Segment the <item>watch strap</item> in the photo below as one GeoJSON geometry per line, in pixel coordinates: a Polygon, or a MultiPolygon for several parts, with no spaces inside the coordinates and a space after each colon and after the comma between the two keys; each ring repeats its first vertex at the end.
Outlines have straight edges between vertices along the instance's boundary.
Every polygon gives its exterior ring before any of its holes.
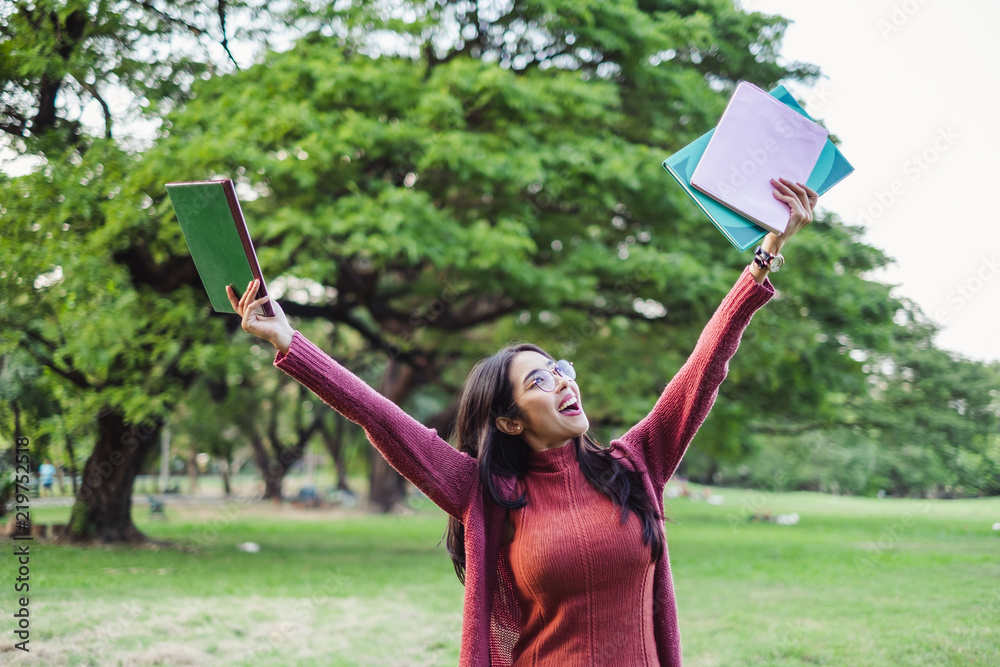
{"type": "Polygon", "coordinates": [[[765,250],[759,245],[755,250],[753,262],[758,268],[771,270],[774,262],[773,270],[776,271],[782,266],[784,259],[780,253],[772,254],[765,250]],[[773,260],[778,259],[776,263],[773,260]]]}

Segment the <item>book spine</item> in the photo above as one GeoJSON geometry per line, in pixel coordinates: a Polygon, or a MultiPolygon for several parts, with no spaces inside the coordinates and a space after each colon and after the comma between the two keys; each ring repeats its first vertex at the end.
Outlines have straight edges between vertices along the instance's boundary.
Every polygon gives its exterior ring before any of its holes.
{"type": "MultiPolygon", "coordinates": [[[[233,181],[229,179],[223,182],[223,186],[236,228],[241,240],[253,277],[260,281],[260,287],[256,299],[267,295],[266,285],[256,256],[235,190],[233,181]]],[[[269,300],[262,305],[266,317],[274,317],[273,306],[269,300]]]]}

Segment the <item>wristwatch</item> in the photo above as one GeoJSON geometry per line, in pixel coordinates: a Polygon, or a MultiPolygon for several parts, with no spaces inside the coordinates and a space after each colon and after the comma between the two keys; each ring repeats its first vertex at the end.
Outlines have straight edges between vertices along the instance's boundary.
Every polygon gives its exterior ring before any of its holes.
{"type": "Polygon", "coordinates": [[[753,262],[761,269],[768,269],[773,272],[778,272],[784,262],[783,256],[779,253],[773,255],[764,250],[762,246],[758,246],[755,250],[753,262]]]}

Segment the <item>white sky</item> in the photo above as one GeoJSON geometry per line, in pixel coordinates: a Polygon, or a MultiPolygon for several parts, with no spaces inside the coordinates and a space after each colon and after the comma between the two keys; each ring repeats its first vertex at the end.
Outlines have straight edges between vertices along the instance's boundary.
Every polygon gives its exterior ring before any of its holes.
{"type": "MultiPolygon", "coordinates": [[[[1000,3],[992,0],[842,0],[836,3],[785,0],[743,0],[745,10],[781,15],[792,20],[781,49],[785,61],[802,61],[818,65],[825,76],[811,90],[789,86],[810,112],[842,140],[841,149],[857,171],[826,194],[819,203],[851,224],[865,223],[867,242],[884,250],[897,264],[875,278],[897,285],[897,294],[913,299],[929,317],[944,327],[937,340],[939,346],[977,359],[1000,360],[1000,220],[994,200],[998,192],[996,160],[1000,153],[999,92],[1000,41],[995,36],[1000,19],[1000,3]]],[[[792,242],[786,254],[790,271],[798,261],[809,261],[796,253],[792,242]]]]}

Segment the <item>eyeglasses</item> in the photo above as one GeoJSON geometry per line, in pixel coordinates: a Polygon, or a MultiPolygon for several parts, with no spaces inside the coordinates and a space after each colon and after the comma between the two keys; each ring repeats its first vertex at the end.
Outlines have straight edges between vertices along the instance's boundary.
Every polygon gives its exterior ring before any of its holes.
{"type": "Polygon", "coordinates": [[[535,372],[529,384],[508,407],[504,412],[508,412],[524,394],[534,386],[536,386],[543,391],[550,392],[554,391],[557,385],[555,376],[557,374],[569,380],[573,380],[577,377],[572,362],[563,359],[555,362],[554,367],[535,372]]]}

